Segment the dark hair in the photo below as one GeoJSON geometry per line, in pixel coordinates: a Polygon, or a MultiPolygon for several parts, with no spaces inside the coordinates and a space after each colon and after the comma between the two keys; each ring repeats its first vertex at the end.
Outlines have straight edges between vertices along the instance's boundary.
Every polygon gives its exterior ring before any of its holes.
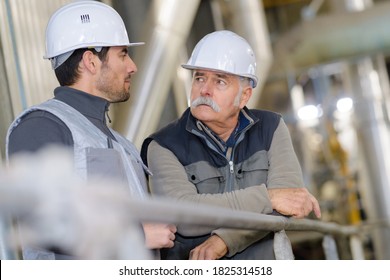
{"type": "Polygon", "coordinates": [[[103,63],[106,59],[109,47],[103,47],[101,51],[99,52],[92,48],[93,49],[84,48],[75,50],[69,58],[65,62],[55,69],[55,74],[61,86],[69,86],[74,84],[79,78],[79,69],[78,71],[79,64],[85,51],[91,51],[98,56],[103,63]]]}

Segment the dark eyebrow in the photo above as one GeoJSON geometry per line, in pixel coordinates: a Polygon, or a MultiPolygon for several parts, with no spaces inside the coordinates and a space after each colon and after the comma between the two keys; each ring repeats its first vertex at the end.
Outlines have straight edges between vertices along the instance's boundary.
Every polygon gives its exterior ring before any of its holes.
{"type": "Polygon", "coordinates": [[[192,74],[195,76],[204,76],[205,74],[204,73],[199,71],[196,71],[192,74]]]}
{"type": "MultiPolygon", "coordinates": [[[[219,78],[224,79],[228,79],[232,76],[228,74],[218,73],[213,74],[219,78]]],[[[194,76],[205,76],[205,73],[201,71],[195,71],[194,74],[194,76]]]]}
{"type": "Polygon", "coordinates": [[[121,51],[121,53],[126,54],[128,54],[128,48],[127,47],[123,47],[121,51]]]}
{"type": "Polygon", "coordinates": [[[232,76],[231,75],[225,74],[218,74],[217,72],[216,76],[223,79],[228,79],[232,76]]]}

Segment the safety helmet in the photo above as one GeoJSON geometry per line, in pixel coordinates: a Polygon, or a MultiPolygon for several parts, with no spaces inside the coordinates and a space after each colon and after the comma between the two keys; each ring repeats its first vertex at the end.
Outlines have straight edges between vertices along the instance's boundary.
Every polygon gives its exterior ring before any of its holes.
{"type": "Polygon", "coordinates": [[[119,14],[111,7],[105,4],[95,1],[76,1],[62,7],[51,16],[46,29],[46,53],[44,58],[49,59],[68,53],[81,48],[94,48],[114,46],[135,46],[145,44],[142,42],[130,43],[124,22],[119,14]]]}
{"type": "Polygon", "coordinates": [[[225,72],[227,73],[249,78],[252,82],[252,88],[256,87],[258,80],[256,73],[256,59],[253,50],[247,41],[235,33],[227,30],[213,32],[207,35],[200,40],[195,47],[190,58],[187,63],[182,65],[183,68],[192,70],[197,69],[202,69],[225,72]]]}

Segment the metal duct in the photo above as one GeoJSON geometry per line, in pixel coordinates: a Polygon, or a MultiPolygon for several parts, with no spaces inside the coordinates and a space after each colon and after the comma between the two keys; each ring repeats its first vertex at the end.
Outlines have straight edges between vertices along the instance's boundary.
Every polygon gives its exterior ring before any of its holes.
{"type": "Polygon", "coordinates": [[[115,122],[114,128],[122,132],[139,148],[145,137],[155,131],[157,127],[169,90],[173,78],[176,74],[175,70],[179,59],[178,55],[185,44],[186,39],[192,24],[200,2],[200,0],[188,0],[183,6],[183,1],[177,0],[153,0],[150,16],[155,17],[149,19],[152,23],[149,29],[152,32],[145,39],[146,42],[141,57],[142,62],[138,63],[138,72],[131,90],[132,94],[132,102],[120,104],[115,116],[116,120],[121,120],[115,122]]]}
{"type": "Polygon", "coordinates": [[[376,259],[390,259],[390,228],[382,225],[390,220],[390,164],[389,160],[390,156],[390,97],[388,76],[383,56],[379,55],[373,58],[369,57],[362,58],[350,64],[351,84],[352,92],[354,96],[354,108],[355,112],[354,116],[356,133],[358,137],[359,157],[360,160],[359,185],[362,191],[369,224],[373,226],[370,229],[370,233],[372,233],[376,259]]]}
{"type": "Polygon", "coordinates": [[[11,101],[9,93],[9,88],[8,81],[5,74],[6,73],[6,69],[4,61],[4,58],[1,45],[1,40],[0,42],[0,96],[1,100],[0,107],[0,146],[1,144],[0,151],[0,158],[4,157],[1,155],[5,155],[5,139],[9,124],[12,122],[13,116],[11,101]]]}
{"type": "Polygon", "coordinates": [[[274,52],[275,56],[275,62],[272,69],[273,74],[283,74],[288,71],[292,71],[323,63],[354,56],[365,55],[369,53],[390,51],[390,36],[388,36],[388,26],[390,26],[390,2],[383,2],[375,5],[362,11],[337,13],[325,16],[321,16],[311,21],[307,21],[303,22],[286,35],[282,36],[275,44],[274,52]]]}
{"type": "Polygon", "coordinates": [[[248,40],[255,52],[257,60],[257,73],[259,80],[257,87],[254,90],[251,98],[248,104],[248,107],[252,108],[256,107],[260,98],[260,94],[267,79],[273,60],[271,45],[262,1],[254,0],[247,0],[243,1],[228,1],[232,11],[233,16],[232,21],[234,30],[239,34],[248,40]]]}
{"type": "Polygon", "coordinates": [[[70,2],[70,0],[45,1],[43,6],[41,0],[24,0],[18,1],[2,0],[0,5],[1,25],[1,39],[3,46],[5,55],[6,73],[9,84],[10,95],[14,114],[17,114],[27,107],[45,100],[52,97],[53,89],[58,83],[48,61],[43,60],[43,56],[45,52],[45,31],[47,23],[52,13],[58,8],[64,4],[70,2]]]}

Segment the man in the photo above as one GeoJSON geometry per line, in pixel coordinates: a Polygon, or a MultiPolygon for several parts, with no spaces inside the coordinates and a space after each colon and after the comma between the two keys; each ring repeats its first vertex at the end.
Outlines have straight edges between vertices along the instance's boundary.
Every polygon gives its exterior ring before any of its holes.
{"type": "MultiPolygon", "coordinates": [[[[150,179],[151,191],[156,195],[172,197],[178,200],[201,204],[205,203],[240,210],[250,211],[267,214],[279,214],[299,218],[303,218],[313,211],[318,218],[321,214],[318,202],[304,187],[300,166],[294,151],[287,127],[279,114],[260,110],[250,110],[245,106],[252,94],[252,90],[257,84],[255,55],[251,47],[243,38],[230,31],[217,31],[205,36],[196,46],[188,63],[182,66],[193,71],[190,106],[179,119],[147,138],[142,145],[141,155],[153,174],[150,179]]],[[[207,229],[192,229],[179,225],[174,246],[170,249],[164,249],[163,257],[169,259],[219,259],[223,258],[244,259],[274,259],[273,244],[273,233],[245,230],[236,230],[219,228],[207,229]]]]}
{"type": "MultiPolygon", "coordinates": [[[[46,56],[51,62],[60,86],[54,90],[54,98],[24,111],[10,126],[7,138],[7,158],[19,152],[34,152],[51,144],[56,144],[73,147],[76,173],[86,179],[95,175],[111,177],[128,185],[131,196],[141,198],[147,196],[147,185],[145,174],[148,170],[143,164],[138,152],[132,143],[106,125],[106,117],[110,103],[124,102],[128,100],[132,74],[137,73],[137,67],[128,54],[128,47],[140,45],[144,43],[130,43],[124,23],[119,14],[111,7],[102,3],[93,1],[80,1],[63,6],[54,13],[48,23],[46,31],[46,56]]],[[[146,246],[151,249],[173,246],[176,229],[174,225],[143,223],[146,246]]]]}

